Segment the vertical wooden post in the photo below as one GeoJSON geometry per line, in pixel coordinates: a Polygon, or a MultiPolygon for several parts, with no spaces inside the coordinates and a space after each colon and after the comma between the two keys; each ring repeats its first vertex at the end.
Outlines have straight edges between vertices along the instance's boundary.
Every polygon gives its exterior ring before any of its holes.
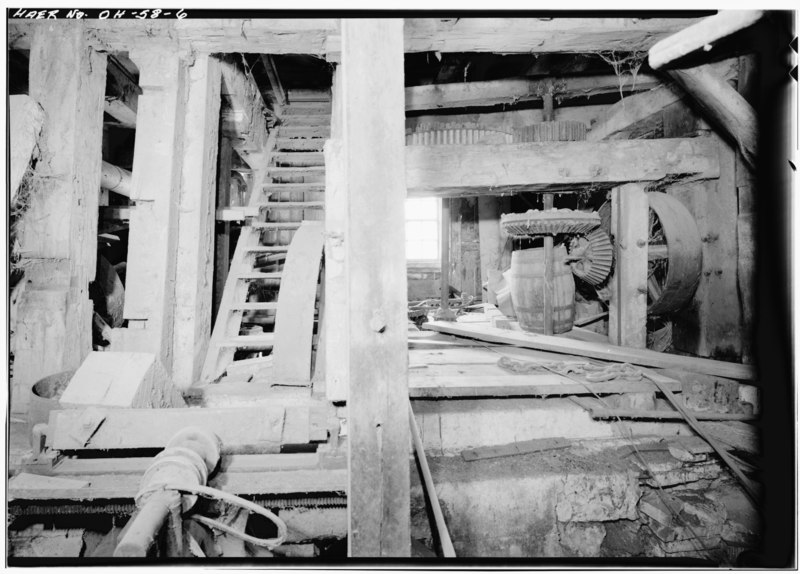
{"type": "MultiPolygon", "coordinates": [[[[320,343],[329,346],[341,340],[341,333],[349,333],[349,319],[348,250],[344,244],[347,231],[349,199],[343,140],[344,107],[342,88],[342,68],[338,65],[333,74],[331,93],[332,104],[331,137],[324,145],[324,157],[326,169],[325,202],[325,297],[327,303],[324,308],[323,327],[325,334],[320,343]]],[[[347,400],[350,375],[349,365],[350,355],[341,348],[324,350],[325,389],[328,400],[338,402],[347,400]]]]}
{"type": "Polygon", "coordinates": [[[92,303],[88,291],[89,283],[94,279],[96,263],[98,203],[100,186],[104,97],[107,58],[86,45],[84,27],[80,22],[52,22],[34,27],[30,55],[30,95],[43,108],[45,120],[39,141],[40,157],[35,173],[35,188],[30,195],[28,208],[21,221],[17,236],[24,257],[25,281],[30,281],[20,304],[14,350],[15,356],[12,407],[13,412],[26,412],[30,386],[40,378],[62,370],[76,368],[91,350],[92,303]]]}
{"type": "Polygon", "coordinates": [[[435,314],[436,320],[455,321],[455,314],[450,310],[449,305],[450,265],[450,244],[451,222],[451,202],[450,198],[444,198],[441,200],[440,251],[441,274],[440,283],[440,307],[435,314]]]}
{"type": "Polygon", "coordinates": [[[649,228],[649,209],[647,196],[642,183],[631,183],[612,189],[612,219],[611,226],[618,248],[618,255],[615,273],[611,285],[611,299],[609,307],[609,339],[612,344],[638,348],[646,348],[647,292],[647,244],[649,228]]]}
{"type": "Polygon", "coordinates": [[[138,100],[137,131],[134,152],[131,198],[136,204],[131,213],[124,316],[129,322],[129,328],[114,330],[113,350],[152,352],[157,354],[167,371],[172,374],[172,342],[175,301],[176,257],[178,238],[178,204],[182,170],[180,166],[183,150],[183,129],[186,80],[186,63],[178,53],[166,53],[162,50],[131,50],[130,55],[140,69],[140,85],[143,91],[138,100]]]}
{"type": "MultiPolygon", "coordinates": [[[[215,249],[215,274],[213,292],[212,321],[215,321],[220,304],[230,265],[230,234],[231,226],[229,222],[220,222],[215,225],[216,232],[215,249]]],[[[217,208],[222,209],[229,205],[229,198],[233,149],[229,138],[221,137],[219,148],[217,179],[217,208]]]]}
{"type": "MultiPolygon", "coordinates": [[[[551,234],[543,236],[544,246],[544,256],[545,276],[544,295],[543,299],[544,305],[543,313],[544,327],[544,334],[549,335],[553,335],[553,293],[554,289],[553,276],[553,244],[554,238],[551,234]]],[[[543,200],[543,208],[545,211],[553,209],[553,202],[554,198],[552,193],[545,193],[542,198],[543,200]]],[[[551,116],[552,114],[552,97],[550,97],[551,103],[551,116]]]]}
{"type": "MultiPolygon", "coordinates": [[[[757,210],[756,193],[757,182],[752,169],[747,166],[741,153],[737,153],[735,170],[738,205],[737,234],[738,265],[737,272],[737,281],[740,299],[742,332],[741,351],[741,362],[750,363],[753,359],[753,346],[755,307],[754,295],[756,236],[756,214],[757,210]]],[[[739,69],[737,90],[752,106],[757,83],[757,60],[754,53],[739,56],[739,69]]]]}
{"type": "MultiPolygon", "coordinates": [[[[481,272],[481,284],[486,285],[488,281],[488,272],[499,268],[503,247],[500,225],[500,214],[499,197],[478,197],[479,236],[481,272]]],[[[484,292],[483,302],[488,302],[484,292]]]]}
{"type": "Polygon", "coordinates": [[[349,308],[349,333],[339,337],[342,352],[349,353],[349,486],[348,491],[349,555],[360,557],[408,556],[410,552],[409,471],[410,442],[407,409],[407,319],[405,245],[405,173],[403,51],[403,21],[399,19],[343,19],[342,28],[341,93],[343,97],[343,156],[349,197],[344,246],[347,256],[347,301],[325,300],[330,306],[346,304],[349,308]]]}
{"type": "Polygon", "coordinates": [[[215,193],[217,176],[218,132],[220,109],[221,72],[218,59],[205,54],[197,54],[193,63],[188,69],[188,95],[186,100],[178,233],[178,247],[176,264],[173,381],[179,389],[185,389],[198,379],[210,339],[212,297],[215,218],[215,193]]]}

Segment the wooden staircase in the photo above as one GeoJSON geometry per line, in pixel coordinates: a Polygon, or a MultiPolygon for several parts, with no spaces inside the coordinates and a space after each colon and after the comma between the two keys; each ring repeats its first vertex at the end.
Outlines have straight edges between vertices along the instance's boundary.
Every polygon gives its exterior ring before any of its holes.
{"type": "MultiPolygon", "coordinates": [[[[292,102],[286,107],[280,123],[271,133],[267,143],[264,166],[255,169],[253,190],[245,207],[231,208],[233,219],[244,219],[226,281],[201,375],[201,383],[209,383],[219,378],[234,361],[238,350],[267,356],[276,345],[275,319],[281,307],[280,290],[284,276],[284,268],[292,241],[303,221],[324,221],[325,164],[322,149],[330,133],[331,104],[329,91],[303,91],[301,100],[292,102]]],[[[318,305],[319,291],[317,287],[317,301],[299,302],[308,305],[318,305]]]]}

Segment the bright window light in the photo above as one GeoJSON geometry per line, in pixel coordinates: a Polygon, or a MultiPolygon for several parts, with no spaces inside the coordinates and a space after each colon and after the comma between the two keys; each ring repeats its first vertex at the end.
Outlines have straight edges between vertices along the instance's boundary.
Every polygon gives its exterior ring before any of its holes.
{"type": "Polygon", "coordinates": [[[406,254],[408,262],[431,264],[437,264],[439,260],[439,247],[441,203],[439,198],[412,198],[406,200],[406,254]]]}

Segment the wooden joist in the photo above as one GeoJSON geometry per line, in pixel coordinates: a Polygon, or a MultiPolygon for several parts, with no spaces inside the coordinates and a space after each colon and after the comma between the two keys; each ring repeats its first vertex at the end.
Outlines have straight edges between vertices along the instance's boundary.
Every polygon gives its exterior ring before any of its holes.
{"type": "Polygon", "coordinates": [[[707,51],[713,43],[754,24],[764,15],[762,10],[726,10],[691,25],[659,41],[649,49],[648,62],[653,69],[657,70],[697,50],[703,49],[707,51]]]}
{"type": "Polygon", "coordinates": [[[452,18],[445,19],[428,18],[406,19],[405,36],[405,52],[437,51],[442,52],[488,52],[511,53],[566,52],[578,53],[608,51],[629,52],[647,50],[658,40],[698,22],[699,18],[452,18]]]}
{"type": "Polygon", "coordinates": [[[629,96],[611,106],[604,115],[602,120],[587,133],[587,141],[599,141],[607,139],[628,139],[629,132],[638,124],[662,112],[665,107],[681,99],[684,95],[683,91],[671,85],[663,85],[650,91],[629,96]]]}
{"type": "Polygon", "coordinates": [[[650,90],[661,85],[661,81],[656,75],[640,74],[634,78],[630,76],[617,77],[616,75],[584,76],[538,80],[523,78],[512,78],[499,80],[437,84],[407,87],[405,91],[406,95],[406,111],[415,111],[448,108],[479,107],[522,102],[542,99],[543,95],[552,89],[554,94],[560,98],[586,97],[624,92],[638,92],[650,90]]]}
{"type": "Polygon", "coordinates": [[[548,336],[524,332],[518,332],[490,327],[480,324],[437,322],[423,324],[423,329],[448,334],[478,339],[484,341],[581,356],[615,362],[628,362],[636,365],[678,369],[746,381],[754,381],[756,376],[753,366],[700,358],[667,354],[645,349],[636,349],[575,340],[557,336],[548,336]]]}
{"type": "MultiPolygon", "coordinates": [[[[488,52],[511,53],[627,51],[646,51],[657,41],[700,21],[699,18],[449,18],[412,18],[405,21],[404,52],[488,52]]],[[[134,46],[175,47],[195,50],[199,52],[232,52],[274,54],[300,53],[324,56],[335,51],[332,46],[339,37],[340,19],[207,19],[187,18],[180,20],[171,19],[123,20],[87,20],[87,36],[94,46],[105,51],[125,51],[134,46]]],[[[33,28],[43,21],[9,19],[9,47],[13,49],[28,49],[33,28]]],[[[63,25],[73,25],[73,21],[59,21],[63,25]]]]}
{"type": "Polygon", "coordinates": [[[604,184],[610,186],[635,181],[657,181],[669,176],[691,176],[700,180],[719,177],[718,151],[716,143],[706,138],[629,141],[524,143],[471,146],[407,146],[406,151],[406,182],[409,196],[495,195],[527,191],[574,191],[582,186],[604,184]]]}

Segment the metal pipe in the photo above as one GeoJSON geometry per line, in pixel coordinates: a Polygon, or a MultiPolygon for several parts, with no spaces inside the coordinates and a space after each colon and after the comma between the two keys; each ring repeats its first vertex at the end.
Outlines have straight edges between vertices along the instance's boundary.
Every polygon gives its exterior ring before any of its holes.
{"type": "Polygon", "coordinates": [[[130,197],[131,191],[131,180],[132,176],[131,172],[107,162],[103,160],[101,172],[101,188],[117,193],[126,197],[130,197]]]}

